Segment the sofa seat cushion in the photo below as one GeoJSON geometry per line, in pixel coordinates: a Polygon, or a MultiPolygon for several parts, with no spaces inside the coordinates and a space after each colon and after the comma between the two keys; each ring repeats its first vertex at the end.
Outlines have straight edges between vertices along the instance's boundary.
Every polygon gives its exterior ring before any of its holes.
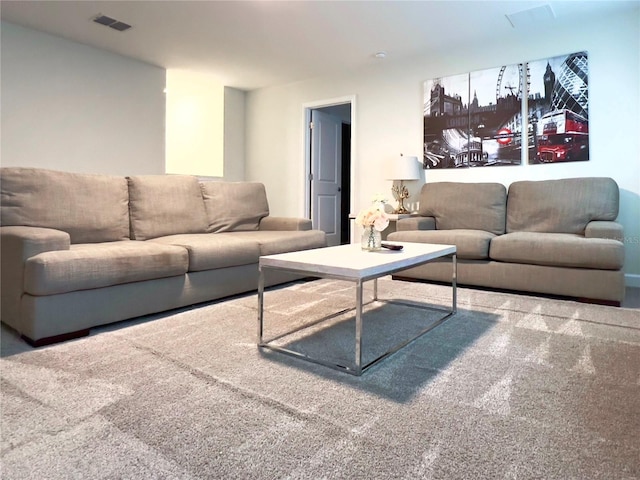
{"type": "Polygon", "coordinates": [[[203,271],[258,263],[260,252],[259,243],[254,239],[247,239],[224,234],[203,233],[205,234],[192,234],[174,235],[152,239],[147,242],[181,246],[188,251],[189,259],[189,271],[203,271]]]}
{"type": "Polygon", "coordinates": [[[548,233],[542,234],[534,232],[514,232],[497,237],[491,242],[490,255],[491,259],[505,262],[552,266],[586,268],[612,270],[618,270],[622,268],[624,261],[624,245],[619,241],[610,239],[588,238],[573,234],[548,233]]]}
{"type": "Polygon", "coordinates": [[[49,295],[84,290],[153,279],[182,275],[188,271],[188,252],[182,247],[132,241],[71,245],[70,250],[51,251],[42,253],[29,258],[25,264],[24,291],[32,295],[49,295]]]}
{"type": "Polygon", "coordinates": [[[388,235],[388,239],[393,241],[452,245],[456,245],[457,249],[457,257],[461,259],[467,259],[480,260],[489,258],[489,252],[490,244],[496,235],[492,233],[479,230],[457,229],[452,230],[432,230],[410,231],[398,231],[388,235]]]}
{"type": "Polygon", "coordinates": [[[256,241],[259,245],[260,251],[260,255],[269,255],[323,247],[326,247],[326,236],[323,231],[315,230],[310,230],[306,231],[258,231],[232,232],[217,234],[234,238],[251,240],[256,241]]]}

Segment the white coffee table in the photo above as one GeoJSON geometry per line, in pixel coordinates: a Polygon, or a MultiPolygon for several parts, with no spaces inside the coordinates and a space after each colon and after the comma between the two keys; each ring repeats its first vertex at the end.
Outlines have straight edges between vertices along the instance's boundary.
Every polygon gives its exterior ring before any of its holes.
{"type": "MultiPolygon", "coordinates": [[[[264,256],[259,258],[258,309],[258,347],[266,348],[355,375],[361,375],[364,371],[436,327],[456,313],[456,289],[457,267],[456,246],[401,242],[388,242],[404,246],[400,251],[383,250],[376,252],[362,251],[359,244],[352,244],[264,256]],[[302,329],[295,329],[268,340],[263,339],[264,327],[264,296],[265,274],[266,270],[277,270],[312,277],[337,279],[355,282],[356,286],[355,351],[355,360],[353,365],[340,365],[306,355],[272,343],[302,329]],[[410,268],[425,264],[436,259],[448,256],[452,257],[452,304],[450,310],[440,309],[446,314],[413,337],[396,345],[382,355],[363,365],[362,359],[363,299],[363,283],[373,279],[373,301],[377,300],[377,279],[410,268]]],[[[302,327],[303,329],[337,316],[334,314],[302,327]]],[[[351,308],[338,313],[354,310],[351,308]]]]}

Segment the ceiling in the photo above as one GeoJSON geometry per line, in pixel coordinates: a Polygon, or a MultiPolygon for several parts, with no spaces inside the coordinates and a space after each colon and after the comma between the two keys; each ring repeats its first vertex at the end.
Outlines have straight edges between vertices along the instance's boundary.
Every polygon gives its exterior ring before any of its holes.
{"type": "Polygon", "coordinates": [[[440,54],[444,49],[491,39],[503,43],[527,30],[543,33],[545,28],[575,27],[578,22],[639,8],[640,0],[502,1],[481,0],[467,1],[448,0],[408,1],[282,1],[276,0],[236,1],[12,1],[2,0],[0,7],[2,20],[25,26],[130,57],[168,69],[191,69],[214,75],[226,86],[248,90],[348,71],[381,61],[388,62],[430,54],[440,54]],[[92,22],[99,13],[132,25],[131,29],[121,32],[92,22]],[[519,24],[514,29],[506,14],[517,14],[512,18],[519,24]],[[375,58],[375,52],[386,51],[386,59],[375,58]],[[540,20],[548,11],[553,13],[549,20],[540,20]]]}

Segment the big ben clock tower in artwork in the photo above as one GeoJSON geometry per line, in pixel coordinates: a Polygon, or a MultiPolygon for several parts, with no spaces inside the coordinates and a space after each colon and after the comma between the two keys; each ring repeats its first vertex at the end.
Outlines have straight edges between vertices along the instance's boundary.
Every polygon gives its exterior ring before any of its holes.
{"type": "Polygon", "coordinates": [[[555,75],[549,63],[547,63],[546,70],[543,79],[544,83],[545,97],[545,102],[549,105],[551,104],[553,92],[553,88],[555,83],[555,75]]]}

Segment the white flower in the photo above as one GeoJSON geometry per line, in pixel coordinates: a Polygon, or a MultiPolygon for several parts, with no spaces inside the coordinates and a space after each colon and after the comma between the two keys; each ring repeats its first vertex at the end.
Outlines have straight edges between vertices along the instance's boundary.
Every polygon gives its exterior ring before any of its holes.
{"type": "Polygon", "coordinates": [[[360,211],[356,217],[355,221],[357,225],[364,227],[373,226],[377,231],[382,231],[389,225],[389,219],[384,210],[384,203],[377,203],[369,207],[360,211]]]}

